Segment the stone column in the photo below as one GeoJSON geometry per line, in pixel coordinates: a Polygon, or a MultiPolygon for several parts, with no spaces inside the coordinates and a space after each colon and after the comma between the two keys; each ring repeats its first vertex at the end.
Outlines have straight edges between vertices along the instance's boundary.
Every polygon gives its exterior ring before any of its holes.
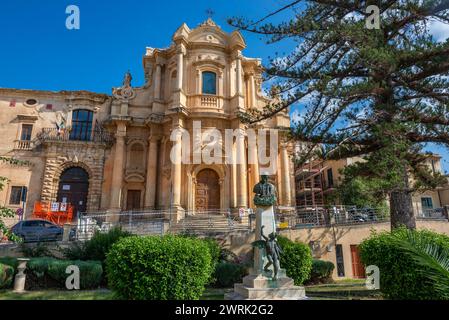
{"type": "Polygon", "coordinates": [[[116,210],[121,210],[121,195],[123,179],[124,159],[125,142],[126,130],[126,124],[120,121],[117,125],[116,139],[113,170],[112,179],[111,195],[111,199],[110,208],[116,210]]]}
{"type": "MultiPolygon", "coordinates": [[[[249,194],[252,194],[252,188],[259,182],[260,178],[260,174],[258,158],[258,151],[257,147],[253,147],[255,148],[250,148],[249,150],[252,154],[251,158],[255,162],[252,164],[250,164],[251,172],[251,179],[252,183],[250,186],[249,194]]],[[[251,196],[250,200],[252,204],[251,196]]]]}
{"type": "Polygon", "coordinates": [[[255,106],[256,108],[256,91],[255,78],[253,73],[251,73],[249,77],[250,93],[250,98],[251,96],[250,103],[250,107],[254,108],[255,106]]]}
{"type": "Polygon", "coordinates": [[[157,164],[158,156],[158,137],[151,136],[149,139],[149,143],[147,163],[148,163],[147,168],[146,182],[145,199],[145,209],[154,209],[155,207],[156,194],[157,174],[158,168],[157,164]]]}
{"type": "Polygon", "coordinates": [[[178,49],[177,56],[177,90],[182,90],[183,84],[183,78],[184,58],[184,50],[182,46],[178,49]]]}
{"type": "Polygon", "coordinates": [[[283,205],[288,206],[292,205],[291,204],[291,193],[290,172],[290,160],[288,154],[287,145],[282,143],[281,148],[281,153],[282,175],[282,195],[283,205]]]}
{"type": "Polygon", "coordinates": [[[161,66],[162,65],[158,64],[156,66],[156,76],[154,88],[154,96],[155,100],[160,100],[161,88],[161,66]]]}
{"type": "Polygon", "coordinates": [[[242,90],[242,68],[241,55],[239,52],[236,57],[236,91],[237,95],[243,95],[242,90]]]}
{"type": "MultiPolygon", "coordinates": [[[[176,140],[173,147],[175,152],[173,153],[174,157],[172,165],[172,199],[171,206],[174,208],[179,208],[181,205],[181,193],[182,171],[182,133],[179,129],[176,135],[176,140]]],[[[177,128],[173,129],[176,130],[177,128]]]]}
{"type": "Polygon", "coordinates": [[[231,208],[236,208],[237,206],[237,174],[236,153],[236,147],[237,146],[233,145],[232,150],[231,161],[232,159],[230,166],[231,170],[231,175],[230,179],[231,181],[230,186],[231,184],[230,204],[231,208]]]}
{"type": "Polygon", "coordinates": [[[241,129],[236,142],[237,152],[237,207],[242,208],[247,208],[248,206],[247,196],[248,192],[247,183],[247,164],[245,142],[245,130],[241,129]]]}

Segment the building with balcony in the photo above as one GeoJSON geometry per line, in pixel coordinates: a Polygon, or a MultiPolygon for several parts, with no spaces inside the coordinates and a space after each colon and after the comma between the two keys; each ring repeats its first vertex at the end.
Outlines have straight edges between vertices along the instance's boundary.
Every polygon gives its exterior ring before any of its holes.
{"type": "MultiPolygon", "coordinates": [[[[262,108],[270,101],[262,94],[262,67],[259,59],[245,57],[242,52],[247,45],[238,30],[227,34],[210,19],[192,30],[185,23],[176,31],[168,48],[161,49],[147,48],[143,58],[144,86],[133,87],[131,74],[127,73],[121,86],[114,88],[111,95],[82,91],[67,91],[55,92],[30,90],[0,89],[0,119],[0,155],[28,161],[24,166],[0,164],[0,175],[9,178],[0,194],[0,204],[14,209],[22,206],[23,192],[27,190],[25,216],[30,217],[35,201],[67,203],[74,205],[76,212],[170,209],[182,216],[184,211],[235,210],[252,206],[252,188],[259,180],[259,175],[264,169],[260,161],[248,164],[248,157],[257,158],[257,154],[250,154],[247,145],[232,140],[232,155],[224,155],[222,164],[200,162],[196,164],[174,163],[170,157],[172,150],[183,155],[183,149],[172,148],[179,141],[172,139],[173,130],[181,128],[193,135],[193,121],[201,121],[202,130],[218,129],[223,136],[226,129],[240,130],[243,134],[247,130],[236,114],[251,107],[262,108]],[[244,159],[238,164],[226,160],[238,154],[244,159]]],[[[272,179],[279,191],[279,205],[290,206],[294,203],[294,185],[293,164],[289,157],[290,146],[281,142],[275,156],[278,166],[272,179]]],[[[286,112],[260,124],[256,130],[290,126],[289,116],[286,112]]],[[[224,143],[219,140],[220,148],[224,149],[224,143]]]]}

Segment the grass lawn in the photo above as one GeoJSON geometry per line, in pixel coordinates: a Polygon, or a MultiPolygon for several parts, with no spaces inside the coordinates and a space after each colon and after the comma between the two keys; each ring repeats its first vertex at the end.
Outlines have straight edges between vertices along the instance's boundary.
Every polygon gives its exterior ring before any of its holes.
{"type": "MultiPolygon", "coordinates": [[[[104,290],[80,291],[63,291],[53,290],[31,291],[20,294],[12,292],[12,290],[4,290],[0,291],[0,300],[114,300],[114,295],[110,290],[102,289],[104,290]]],[[[223,300],[225,292],[232,290],[230,289],[223,289],[207,288],[201,300],[223,300]]]]}
{"type": "MultiPolygon", "coordinates": [[[[344,280],[329,284],[316,285],[310,286],[306,286],[306,295],[313,300],[378,300],[382,299],[380,292],[375,290],[368,290],[365,286],[364,280],[344,280]]],[[[114,295],[111,291],[104,289],[89,291],[59,291],[55,290],[37,291],[32,291],[21,294],[14,293],[10,290],[6,290],[0,291],[0,300],[114,300],[114,295]]],[[[232,289],[207,288],[200,300],[223,300],[225,293],[232,291],[232,289]]]]}
{"type": "Polygon", "coordinates": [[[365,284],[365,280],[349,279],[341,280],[331,284],[325,284],[309,286],[306,286],[306,295],[314,299],[319,299],[352,300],[356,299],[359,300],[378,300],[382,299],[381,293],[377,290],[370,290],[366,288],[365,284]]]}
{"type": "Polygon", "coordinates": [[[4,290],[0,292],[0,300],[111,300],[114,298],[112,292],[108,290],[79,291],[59,291],[55,290],[35,291],[31,291],[24,293],[20,294],[12,292],[12,290],[4,290]]]}

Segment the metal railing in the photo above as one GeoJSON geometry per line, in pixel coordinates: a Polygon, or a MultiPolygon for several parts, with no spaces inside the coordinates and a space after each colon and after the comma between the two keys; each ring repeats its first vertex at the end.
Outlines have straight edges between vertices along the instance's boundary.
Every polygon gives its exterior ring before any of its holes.
{"type": "Polygon", "coordinates": [[[418,211],[417,218],[422,219],[427,219],[442,220],[446,220],[448,219],[448,215],[444,208],[436,208],[432,209],[423,209],[420,211],[418,211]]]}
{"type": "Polygon", "coordinates": [[[170,213],[166,211],[128,211],[124,212],[116,213],[101,212],[80,214],[77,220],[74,240],[89,240],[97,232],[107,232],[115,227],[119,227],[124,231],[130,232],[135,235],[164,235],[170,224],[170,213]]]}
{"type": "Polygon", "coordinates": [[[333,225],[346,225],[369,224],[389,221],[389,214],[383,210],[370,208],[357,208],[353,206],[331,206],[327,207],[323,206],[317,206],[315,207],[297,207],[294,212],[287,214],[276,213],[276,215],[279,225],[283,228],[299,229],[303,228],[322,227],[329,227],[333,225]]]}
{"type": "Polygon", "coordinates": [[[79,215],[76,220],[75,233],[73,240],[88,240],[97,232],[106,232],[115,227],[119,227],[123,230],[136,235],[163,235],[167,233],[178,234],[192,234],[201,235],[208,234],[225,233],[237,231],[246,231],[251,229],[249,216],[250,210],[245,210],[241,216],[238,214],[232,214],[230,210],[206,210],[184,211],[184,217],[178,221],[178,217],[174,210],[166,209],[168,210],[143,210],[123,211],[114,213],[103,211],[91,213],[84,213],[79,215]]]}
{"type": "Polygon", "coordinates": [[[80,141],[110,144],[114,143],[114,136],[110,133],[104,130],[98,129],[93,129],[90,133],[81,135],[82,134],[74,134],[71,127],[63,129],[51,128],[43,128],[41,132],[37,135],[37,139],[42,142],[46,142],[49,141],[53,142],[58,141],[80,141]]]}

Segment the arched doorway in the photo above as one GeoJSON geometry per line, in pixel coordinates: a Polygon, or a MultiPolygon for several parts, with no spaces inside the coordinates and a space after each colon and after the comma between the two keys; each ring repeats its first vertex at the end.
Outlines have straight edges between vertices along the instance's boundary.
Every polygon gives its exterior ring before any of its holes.
{"type": "Polygon", "coordinates": [[[195,207],[196,211],[216,210],[220,210],[220,182],[218,174],[214,170],[210,169],[204,169],[197,174],[196,179],[195,202],[195,207]]]}
{"type": "Polygon", "coordinates": [[[57,200],[59,202],[68,203],[74,206],[74,213],[82,212],[86,212],[87,206],[87,202],[89,183],[89,176],[87,172],[83,169],[79,167],[74,167],[67,169],[61,174],[59,184],[57,200]]]}

